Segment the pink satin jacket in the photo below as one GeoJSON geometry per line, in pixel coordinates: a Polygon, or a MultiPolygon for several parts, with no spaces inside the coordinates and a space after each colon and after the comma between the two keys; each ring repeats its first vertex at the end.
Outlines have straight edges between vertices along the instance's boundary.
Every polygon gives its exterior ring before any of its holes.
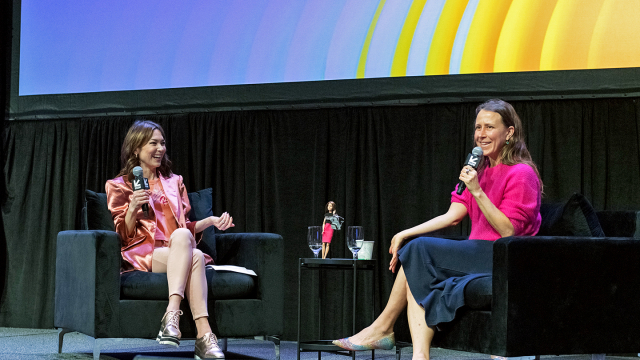
{"type": "MultiPolygon", "coordinates": [[[[132,184],[123,177],[107,180],[105,187],[107,196],[108,206],[114,220],[116,232],[121,236],[121,252],[123,260],[123,272],[134,270],[151,271],[152,263],[152,258],[155,242],[154,238],[157,226],[155,215],[151,211],[149,218],[145,218],[143,210],[139,209],[136,215],[135,233],[129,237],[126,230],[125,218],[133,193],[132,184]]],[[[195,222],[190,222],[188,216],[190,205],[186,189],[184,185],[182,176],[173,174],[169,178],[159,177],[172,212],[176,219],[179,227],[189,229],[198,243],[201,239],[202,233],[195,234],[195,222]]],[[[205,255],[206,263],[213,262],[209,255],[205,255]]]]}

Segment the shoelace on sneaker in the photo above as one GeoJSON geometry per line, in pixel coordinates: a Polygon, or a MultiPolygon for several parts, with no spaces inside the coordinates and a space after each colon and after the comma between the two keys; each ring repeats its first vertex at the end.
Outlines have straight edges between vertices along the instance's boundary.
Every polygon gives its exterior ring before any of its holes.
{"type": "Polygon", "coordinates": [[[217,342],[217,338],[213,332],[209,333],[209,341],[213,346],[219,350],[220,350],[219,346],[217,342]]]}
{"type": "Polygon", "coordinates": [[[172,325],[176,327],[176,329],[179,325],[179,316],[183,314],[184,313],[180,310],[176,310],[178,311],[169,311],[168,313],[169,319],[168,317],[167,323],[168,325],[172,325]]]}

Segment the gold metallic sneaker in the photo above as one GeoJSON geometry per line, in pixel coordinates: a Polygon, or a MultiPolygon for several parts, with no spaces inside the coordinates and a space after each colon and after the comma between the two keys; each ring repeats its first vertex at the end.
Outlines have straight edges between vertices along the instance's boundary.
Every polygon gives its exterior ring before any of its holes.
{"type": "Polygon", "coordinates": [[[175,311],[170,311],[166,312],[161,322],[161,327],[158,335],[156,339],[160,344],[173,346],[178,347],[180,342],[181,334],[179,327],[179,318],[183,313],[180,309],[175,311]]]}
{"type": "Polygon", "coordinates": [[[216,336],[211,332],[210,333],[206,333],[203,337],[196,339],[195,346],[195,359],[210,359],[215,358],[220,359],[225,357],[224,353],[221,350],[218,345],[216,336]]]}

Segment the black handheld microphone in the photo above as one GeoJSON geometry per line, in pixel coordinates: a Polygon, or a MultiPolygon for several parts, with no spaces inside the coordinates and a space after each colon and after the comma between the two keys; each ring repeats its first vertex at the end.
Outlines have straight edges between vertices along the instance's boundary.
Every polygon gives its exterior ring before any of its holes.
{"type": "MultiPolygon", "coordinates": [[[[143,189],[147,190],[150,189],[148,179],[143,177],[143,169],[139,166],[135,166],[132,171],[134,176],[133,185],[133,190],[135,191],[143,189]]],[[[149,209],[148,204],[143,204],[142,207],[145,217],[149,218],[149,209]]]]}
{"type": "MultiPolygon", "coordinates": [[[[468,165],[476,169],[478,168],[481,158],[483,154],[481,147],[475,147],[472,151],[467,157],[464,166],[468,165]]],[[[465,181],[460,180],[458,186],[456,193],[461,196],[466,187],[465,181]]]]}

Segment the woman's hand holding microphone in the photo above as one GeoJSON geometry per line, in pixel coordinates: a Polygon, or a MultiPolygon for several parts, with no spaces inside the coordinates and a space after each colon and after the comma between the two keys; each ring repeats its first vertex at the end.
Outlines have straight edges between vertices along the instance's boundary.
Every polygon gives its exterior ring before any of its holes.
{"type": "Polygon", "coordinates": [[[137,190],[134,191],[130,202],[129,211],[134,217],[144,204],[149,204],[150,194],[150,190],[137,190]]]}
{"type": "Polygon", "coordinates": [[[467,165],[462,168],[460,175],[458,179],[464,182],[468,190],[474,197],[477,191],[481,190],[478,179],[477,175],[477,171],[472,167],[467,165]]]}

